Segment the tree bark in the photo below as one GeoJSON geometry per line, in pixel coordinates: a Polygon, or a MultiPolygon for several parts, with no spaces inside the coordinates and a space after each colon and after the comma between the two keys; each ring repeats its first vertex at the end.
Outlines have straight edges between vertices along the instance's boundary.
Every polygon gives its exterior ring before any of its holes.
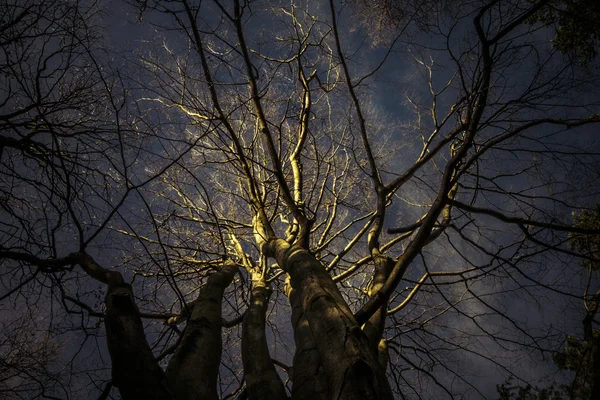
{"type": "MultiPolygon", "coordinates": [[[[388,302],[386,299],[383,304],[369,319],[362,328],[368,339],[369,346],[374,353],[378,355],[380,363],[385,370],[387,367],[387,357],[383,357],[382,351],[387,355],[387,345],[383,336],[387,311],[388,302]]],[[[377,293],[384,285],[394,266],[394,261],[390,258],[379,254],[375,259],[375,271],[372,283],[368,293],[370,297],[377,293]]]]}
{"type": "Polygon", "coordinates": [[[277,372],[270,356],[265,331],[267,309],[271,290],[267,286],[262,276],[253,276],[250,303],[244,317],[242,327],[242,356],[247,395],[249,400],[282,400],[287,399],[285,388],[277,372]]]}
{"type": "Polygon", "coordinates": [[[594,343],[593,352],[592,378],[592,385],[591,390],[590,399],[600,399],[600,339],[596,338],[594,343]]]}
{"type": "Polygon", "coordinates": [[[177,400],[218,400],[217,381],[222,348],[221,330],[222,326],[221,310],[224,291],[231,282],[237,270],[237,266],[232,263],[227,263],[220,270],[209,277],[205,287],[201,290],[183,334],[181,342],[170,361],[166,371],[167,378],[177,400]]]}
{"type": "Polygon", "coordinates": [[[77,253],[75,258],[84,271],[93,278],[107,284],[108,288],[105,300],[106,309],[104,320],[108,348],[112,363],[112,381],[124,400],[150,399],[155,400],[172,400],[173,396],[168,387],[165,374],[158,364],[146,339],[139,311],[134,299],[131,286],[124,282],[122,275],[117,272],[108,270],[100,266],[88,255],[84,253],[77,253]]]}
{"type": "Polygon", "coordinates": [[[384,371],[379,364],[376,354],[370,348],[366,337],[358,325],[352,313],[332,279],[320,262],[306,250],[297,245],[291,246],[283,239],[274,239],[264,246],[267,255],[275,257],[279,265],[290,275],[292,286],[296,289],[311,331],[312,331],[325,371],[330,379],[331,399],[392,399],[391,390],[384,371]]]}
{"type": "Polygon", "coordinates": [[[584,338],[590,347],[592,360],[591,373],[591,378],[590,399],[600,399],[600,336],[594,335],[593,322],[598,310],[600,303],[600,290],[593,297],[588,308],[586,316],[583,321],[584,329],[584,338]]]}
{"type": "Polygon", "coordinates": [[[293,329],[296,348],[293,361],[292,376],[292,400],[327,400],[330,398],[328,388],[328,378],[324,371],[314,338],[304,314],[297,291],[293,289],[288,277],[285,287],[286,293],[289,299],[292,310],[291,320],[293,329]]]}
{"type": "Polygon", "coordinates": [[[118,388],[123,400],[151,399],[156,400],[173,399],[164,373],[158,364],[146,340],[143,327],[137,306],[134,301],[131,286],[125,283],[115,284],[109,284],[106,299],[106,310],[104,320],[108,347],[112,363],[112,381],[114,386],[118,388]]]}

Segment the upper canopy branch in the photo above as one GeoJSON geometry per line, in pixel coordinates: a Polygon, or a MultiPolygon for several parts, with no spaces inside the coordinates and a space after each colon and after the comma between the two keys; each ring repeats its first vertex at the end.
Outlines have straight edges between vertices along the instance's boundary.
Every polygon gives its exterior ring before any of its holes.
{"type": "Polygon", "coordinates": [[[238,0],[234,0],[234,22],[246,70],[246,75],[249,83],[252,101],[257,114],[259,126],[264,138],[269,156],[274,168],[274,173],[285,202],[300,225],[302,236],[308,235],[310,229],[307,217],[300,209],[296,203],[286,180],[283,169],[280,157],[276,149],[272,134],[261,102],[257,84],[245,39],[242,22],[242,10],[238,0]]]}

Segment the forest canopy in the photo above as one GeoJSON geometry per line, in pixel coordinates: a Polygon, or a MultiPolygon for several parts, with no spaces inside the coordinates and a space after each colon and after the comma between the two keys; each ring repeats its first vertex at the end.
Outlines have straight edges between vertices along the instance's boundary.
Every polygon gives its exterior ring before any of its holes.
{"type": "Polygon", "coordinates": [[[535,398],[567,396],[594,399],[600,394],[599,263],[600,146],[597,137],[600,120],[598,32],[590,17],[599,13],[594,0],[470,0],[450,2],[442,0],[287,0],[0,0],[0,397],[8,399],[326,399],[535,398]]]}

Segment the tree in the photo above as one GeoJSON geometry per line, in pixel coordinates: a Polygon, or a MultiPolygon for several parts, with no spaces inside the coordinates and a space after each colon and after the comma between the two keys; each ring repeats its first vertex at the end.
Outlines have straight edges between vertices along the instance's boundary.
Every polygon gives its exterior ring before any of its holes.
{"type": "Polygon", "coordinates": [[[554,47],[560,51],[569,55],[574,58],[577,62],[584,63],[591,61],[597,54],[597,48],[600,43],[600,30],[595,22],[600,15],[600,7],[597,2],[588,0],[560,0],[558,1],[552,1],[537,14],[532,17],[532,22],[542,22],[549,25],[553,25],[556,30],[556,34],[552,42],[554,47]]]}
{"type": "MultiPolygon", "coordinates": [[[[580,264],[584,267],[588,275],[583,301],[586,313],[583,322],[584,339],[582,340],[571,334],[566,337],[564,349],[553,355],[553,360],[559,370],[564,371],[571,371],[574,375],[571,382],[567,384],[560,384],[554,383],[546,388],[535,388],[530,385],[524,386],[511,386],[511,379],[498,387],[499,399],[506,399],[514,398],[521,399],[546,399],[554,396],[559,399],[565,397],[571,399],[594,399],[600,397],[600,333],[600,329],[594,328],[593,324],[598,310],[600,291],[593,292],[592,286],[598,281],[594,274],[597,269],[597,263],[599,251],[597,235],[589,235],[578,233],[572,233],[569,238],[571,248],[580,252],[583,257],[580,264]]],[[[580,212],[573,212],[574,227],[592,230],[597,229],[600,225],[600,210],[597,205],[595,210],[584,210],[580,212]]]]}
{"type": "MultiPolygon", "coordinates": [[[[582,399],[592,399],[600,397],[600,345],[600,329],[594,327],[595,320],[598,309],[600,297],[600,290],[593,289],[597,284],[598,257],[600,253],[598,245],[598,236],[574,233],[569,236],[569,241],[572,248],[580,252],[584,256],[580,263],[585,270],[588,276],[583,298],[585,313],[583,320],[583,340],[579,340],[575,335],[567,335],[565,349],[554,356],[554,361],[559,369],[573,371],[575,375],[572,384],[562,386],[563,391],[571,398],[582,399]]],[[[600,226],[600,214],[598,206],[593,210],[584,210],[580,212],[573,212],[574,226],[579,228],[596,229],[600,226]]]]}
{"type": "Polygon", "coordinates": [[[36,329],[35,323],[30,318],[26,315],[12,323],[1,323],[2,335],[0,339],[0,395],[5,399],[41,398],[48,393],[61,391],[61,386],[65,380],[57,361],[60,350],[58,344],[52,341],[51,334],[42,330],[36,329]]]}
{"type": "Polygon", "coordinates": [[[128,5],[138,15],[141,46],[120,48],[113,33],[99,39],[96,28],[104,23],[100,4],[59,0],[54,3],[32,0],[18,4],[2,1],[3,90],[0,161],[2,300],[18,311],[37,305],[36,314],[49,316],[48,330],[73,341],[63,360],[73,373],[64,393],[49,390],[44,396],[135,399],[296,398],[417,398],[491,395],[498,375],[479,380],[480,364],[525,376],[511,365],[527,352],[542,358],[557,346],[561,332],[523,315],[515,305],[515,296],[522,296],[521,306],[543,301],[544,314],[582,296],[576,283],[583,272],[568,265],[585,250],[569,248],[569,235],[598,235],[598,227],[572,226],[560,216],[589,205],[597,197],[598,153],[588,131],[600,122],[595,86],[599,77],[581,69],[543,40],[546,27],[530,20],[550,2],[464,2],[426,12],[407,6],[379,46],[363,46],[368,33],[349,24],[367,15],[354,3],[322,2],[139,0],[128,5]],[[392,96],[403,90],[406,101],[392,96]]]}
{"type": "Polygon", "coordinates": [[[516,386],[510,386],[512,380],[510,377],[506,382],[498,386],[497,388],[499,396],[498,400],[509,400],[513,399],[526,400],[558,400],[562,399],[562,392],[553,386],[546,388],[542,388],[542,389],[528,385],[524,387],[516,386]]]}

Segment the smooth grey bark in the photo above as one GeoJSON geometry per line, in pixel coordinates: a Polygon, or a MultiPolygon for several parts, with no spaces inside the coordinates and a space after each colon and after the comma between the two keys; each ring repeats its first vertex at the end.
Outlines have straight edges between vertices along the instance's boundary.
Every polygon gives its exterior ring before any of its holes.
{"type": "Polygon", "coordinates": [[[389,354],[388,343],[386,339],[385,338],[381,338],[378,344],[377,350],[378,354],[378,359],[380,364],[384,370],[385,371],[387,371],[389,360],[389,354]]]}
{"type": "Polygon", "coordinates": [[[287,399],[285,388],[276,370],[270,355],[265,332],[266,320],[266,314],[271,290],[266,284],[262,276],[253,276],[250,303],[244,317],[242,327],[242,356],[247,397],[251,400],[282,400],[287,399]]]}
{"type": "Polygon", "coordinates": [[[146,339],[139,311],[134,299],[131,286],[124,282],[122,275],[117,272],[108,270],[100,266],[88,255],[84,253],[75,254],[78,263],[86,273],[95,279],[107,284],[108,288],[105,299],[106,311],[104,317],[107,344],[112,363],[112,383],[119,391],[123,400],[135,400],[142,399],[161,400],[174,399],[168,387],[165,374],[158,364],[146,339]]]}
{"type": "Polygon", "coordinates": [[[218,400],[217,381],[222,348],[221,328],[222,324],[221,312],[223,295],[226,288],[231,282],[238,269],[234,263],[228,262],[217,272],[211,275],[198,296],[183,334],[181,342],[170,361],[166,371],[167,380],[177,400],[218,400]]]}
{"type": "Polygon", "coordinates": [[[306,319],[302,307],[297,291],[294,290],[288,277],[286,281],[285,290],[290,302],[292,310],[291,320],[293,329],[296,348],[293,360],[292,377],[292,400],[325,400],[329,399],[328,383],[328,378],[324,370],[312,332],[306,319]]]}
{"type": "MultiPolygon", "coordinates": [[[[378,355],[380,363],[385,370],[387,367],[387,345],[383,336],[387,311],[388,301],[384,301],[383,305],[376,311],[362,327],[368,339],[369,346],[374,353],[378,355]]],[[[371,297],[383,287],[394,266],[394,262],[391,258],[381,255],[374,259],[375,267],[375,272],[373,277],[373,281],[367,294],[371,297]]]]}
{"type": "Polygon", "coordinates": [[[332,399],[393,399],[384,369],[380,366],[377,355],[370,349],[367,338],[360,328],[350,309],[328,273],[319,261],[305,249],[297,245],[291,246],[281,238],[270,241],[263,247],[267,255],[275,257],[278,263],[289,275],[293,286],[297,291],[304,313],[314,337],[325,371],[330,379],[330,394],[332,399]]]}

